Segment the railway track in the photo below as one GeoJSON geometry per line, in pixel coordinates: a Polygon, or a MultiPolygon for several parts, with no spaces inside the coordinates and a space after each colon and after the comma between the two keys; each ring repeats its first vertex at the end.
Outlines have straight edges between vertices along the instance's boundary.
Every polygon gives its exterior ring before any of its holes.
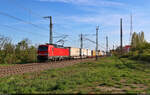
{"type": "Polygon", "coordinates": [[[19,64],[11,66],[6,66],[2,67],[1,65],[0,70],[0,77],[2,77],[14,75],[27,73],[32,72],[37,72],[50,69],[58,68],[62,68],[66,66],[70,66],[76,64],[76,63],[85,62],[92,61],[95,59],[78,59],[80,60],[75,60],[59,61],[55,62],[39,63],[23,64],[19,64]]]}

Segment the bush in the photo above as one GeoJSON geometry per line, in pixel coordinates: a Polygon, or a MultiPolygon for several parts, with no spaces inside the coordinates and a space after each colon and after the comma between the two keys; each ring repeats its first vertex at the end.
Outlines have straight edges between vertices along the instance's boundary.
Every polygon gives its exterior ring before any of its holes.
{"type": "Polygon", "coordinates": [[[150,49],[146,49],[144,50],[143,51],[143,52],[139,57],[140,60],[150,61],[150,49]]]}
{"type": "Polygon", "coordinates": [[[24,63],[35,62],[37,57],[36,58],[37,54],[37,49],[33,46],[29,46],[29,40],[27,39],[25,39],[20,42],[16,45],[12,44],[10,40],[8,40],[8,38],[0,36],[0,64],[7,64],[20,63],[24,63]]]}

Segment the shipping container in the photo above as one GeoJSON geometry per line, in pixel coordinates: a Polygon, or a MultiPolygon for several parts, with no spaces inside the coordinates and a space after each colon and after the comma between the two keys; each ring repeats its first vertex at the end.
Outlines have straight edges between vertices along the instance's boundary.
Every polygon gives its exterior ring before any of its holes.
{"type": "Polygon", "coordinates": [[[91,51],[92,50],[87,49],[87,56],[90,57],[92,56],[91,51]]]}
{"type": "Polygon", "coordinates": [[[82,49],[82,52],[80,48],[82,58],[86,58],[88,56],[87,49],[82,49]]]}
{"type": "Polygon", "coordinates": [[[92,50],[92,56],[95,57],[96,55],[96,51],[94,50],[92,50]]]}
{"type": "Polygon", "coordinates": [[[98,51],[98,56],[102,56],[103,55],[102,51],[98,51]]]}
{"type": "Polygon", "coordinates": [[[70,57],[73,58],[80,58],[80,48],[76,48],[70,47],[70,57]]]}
{"type": "Polygon", "coordinates": [[[87,49],[82,49],[81,55],[83,56],[87,56],[87,49]]]}
{"type": "Polygon", "coordinates": [[[106,54],[103,50],[102,52],[102,56],[105,56],[106,54]]]}

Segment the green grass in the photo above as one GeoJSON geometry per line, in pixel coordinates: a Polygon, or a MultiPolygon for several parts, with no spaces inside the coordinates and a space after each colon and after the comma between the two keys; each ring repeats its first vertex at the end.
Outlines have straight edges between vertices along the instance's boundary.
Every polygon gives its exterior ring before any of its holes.
{"type": "Polygon", "coordinates": [[[10,64],[0,64],[0,66],[10,66],[20,64],[32,64],[34,62],[29,62],[31,63],[22,63],[10,64]]]}
{"type": "Polygon", "coordinates": [[[0,64],[0,66],[9,66],[14,65],[16,64],[0,64]]]}
{"type": "Polygon", "coordinates": [[[126,59],[121,59],[121,60],[115,57],[109,57],[107,58],[102,58],[98,60],[100,61],[94,62],[80,63],[73,66],[57,69],[53,69],[45,71],[38,73],[30,73],[22,75],[18,75],[2,78],[0,78],[0,94],[7,94],[20,93],[24,94],[33,93],[45,94],[49,93],[58,94],[62,93],[64,94],[73,93],[92,94],[94,93],[99,94],[103,94],[107,93],[107,94],[116,92],[117,93],[122,93],[120,92],[127,93],[141,93],[145,92],[150,93],[149,91],[150,87],[150,64],[146,63],[141,63],[134,61],[126,59]]]}

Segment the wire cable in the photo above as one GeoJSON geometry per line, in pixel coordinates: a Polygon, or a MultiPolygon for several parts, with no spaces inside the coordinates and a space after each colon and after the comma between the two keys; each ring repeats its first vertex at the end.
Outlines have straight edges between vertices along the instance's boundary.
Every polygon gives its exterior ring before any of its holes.
{"type": "Polygon", "coordinates": [[[43,29],[48,30],[44,28],[42,29],[42,27],[38,27],[40,26],[34,24],[30,22],[28,22],[24,20],[14,16],[8,14],[4,12],[0,12],[0,15],[7,16],[8,17],[16,20],[22,22],[26,24],[29,24],[39,29],[43,30],[43,29]]]}
{"type": "Polygon", "coordinates": [[[8,25],[4,25],[0,24],[0,26],[3,26],[14,30],[18,32],[18,31],[26,33],[27,32],[34,35],[36,34],[40,36],[43,35],[41,36],[49,37],[47,36],[42,34],[34,33],[27,31],[26,31],[12,27],[8,25]]]}

